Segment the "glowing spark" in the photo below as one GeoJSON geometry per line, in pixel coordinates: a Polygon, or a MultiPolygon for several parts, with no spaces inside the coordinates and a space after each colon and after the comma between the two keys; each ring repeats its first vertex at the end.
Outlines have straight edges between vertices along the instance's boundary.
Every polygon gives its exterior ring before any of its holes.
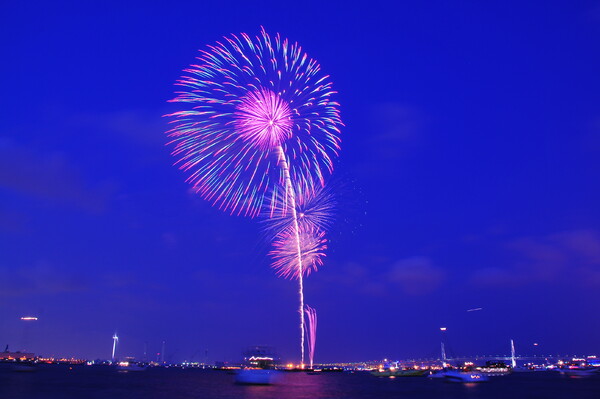
{"type": "Polygon", "coordinates": [[[39,319],[36,317],[30,316],[27,316],[19,318],[24,321],[36,321],[39,319]]]}

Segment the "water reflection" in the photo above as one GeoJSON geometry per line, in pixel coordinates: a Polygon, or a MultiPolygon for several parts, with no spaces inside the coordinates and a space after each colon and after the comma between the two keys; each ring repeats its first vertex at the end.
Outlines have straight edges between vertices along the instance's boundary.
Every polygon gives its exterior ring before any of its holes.
{"type": "Polygon", "coordinates": [[[442,380],[419,377],[378,378],[366,373],[320,373],[312,376],[302,372],[283,372],[281,383],[275,385],[247,386],[235,384],[235,376],[223,371],[204,370],[151,369],[142,373],[119,373],[113,370],[90,367],[73,367],[73,371],[65,367],[53,366],[31,373],[13,373],[0,371],[0,398],[21,399],[40,398],[49,399],[94,398],[129,399],[134,397],[148,399],[180,398],[233,399],[243,398],[260,399],[329,399],[334,398],[357,399],[375,398],[380,399],[394,398],[413,399],[447,398],[458,399],[497,399],[535,397],[550,399],[561,399],[571,397],[597,399],[600,376],[577,380],[562,378],[557,372],[516,373],[507,376],[491,378],[489,382],[477,384],[447,383],[442,380]]]}
{"type": "Polygon", "coordinates": [[[247,385],[243,386],[242,397],[250,399],[278,398],[287,399],[312,398],[327,397],[327,391],[336,392],[338,385],[336,379],[331,379],[319,374],[310,375],[304,372],[282,372],[278,382],[272,385],[247,385]]]}

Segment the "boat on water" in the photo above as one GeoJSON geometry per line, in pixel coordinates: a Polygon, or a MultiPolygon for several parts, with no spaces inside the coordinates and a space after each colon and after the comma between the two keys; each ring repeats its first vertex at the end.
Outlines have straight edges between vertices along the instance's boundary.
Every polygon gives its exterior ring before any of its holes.
{"type": "Polygon", "coordinates": [[[277,357],[274,353],[273,349],[269,347],[257,346],[248,349],[244,354],[244,362],[245,366],[237,371],[235,375],[235,383],[247,385],[271,385],[280,382],[281,375],[279,371],[275,369],[277,357]]]}
{"type": "Polygon", "coordinates": [[[391,367],[387,368],[379,368],[381,369],[371,371],[371,374],[378,377],[415,377],[424,376],[427,371],[423,369],[416,369],[408,368],[406,369],[391,367]]]}
{"type": "Polygon", "coordinates": [[[596,367],[574,367],[572,368],[558,368],[557,370],[563,375],[574,378],[581,378],[590,377],[596,375],[600,375],[600,368],[596,367]]]}
{"type": "Polygon", "coordinates": [[[584,359],[573,359],[572,361],[562,364],[556,370],[561,374],[573,378],[582,378],[600,375],[600,367],[594,366],[584,359]]]}
{"type": "Polygon", "coordinates": [[[447,382],[464,383],[477,383],[490,381],[489,380],[488,376],[476,371],[471,371],[453,370],[455,369],[442,372],[443,376],[447,382]]]}
{"type": "Polygon", "coordinates": [[[446,356],[445,344],[441,341],[441,350],[442,370],[430,374],[427,378],[436,379],[442,379],[447,382],[464,383],[474,383],[485,382],[489,380],[489,376],[473,369],[473,363],[467,363],[463,366],[458,366],[458,368],[451,368],[451,367],[446,356]]]}
{"type": "Polygon", "coordinates": [[[489,375],[485,374],[473,369],[471,366],[466,368],[445,368],[436,372],[431,373],[428,378],[432,379],[436,379],[443,380],[447,382],[462,383],[474,383],[485,382],[489,381],[489,375]]]}
{"type": "Polygon", "coordinates": [[[344,368],[340,367],[323,367],[319,368],[307,369],[302,368],[298,369],[289,369],[285,371],[303,371],[308,375],[316,375],[324,373],[329,373],[333,372],[334,373],[338,372],[340,373],[345,371],[344,368]]]}
{"type": "Polygon", "coordinates": [[[526,365],[514,367],[511,372],[517,373],[536,372],[547,371],[548,369],[546,365],[540,365],[531,363],[527,363],[526,365]]]}
{"type": "Polygon", "coordinates": [[[122,372],[135,372],[144,371],[147,369],[147,365],[141,363],[130,361],[125,361],[117,363],[117,371],[122,372]]]}
{"type": "Polygon", "coordinates": [[[509,374],[512,372],[512,368],[507,365],[503,362],[487,361],[485,366],[479,367],[476,369],[483,374],[489,376],[501,376],[509,374]]]}

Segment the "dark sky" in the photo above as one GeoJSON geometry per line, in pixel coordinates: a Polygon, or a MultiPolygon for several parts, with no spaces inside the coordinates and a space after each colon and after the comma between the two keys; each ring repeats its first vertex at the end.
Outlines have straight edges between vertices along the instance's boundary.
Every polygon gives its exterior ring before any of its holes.
{"type": "Polygon", "coordinates": [[[269,266],[258,222],[222,213],[191,193],[166,146],[167,120],[161,116],[172,111],[173,84],[200,49],[231,33],[259,34],[260,26],[296,41],[332,76],[344,119],[342,150],[335,173],[342,199],[324,267],[307,279],[306,298],[319,316],[316,361],[437,356],[442,325],[448,327],[447,340],[454,355],[509,353],[509,339],[515,339],[518,353],[600,353],[598,306],[600,283],[600,50],[600,1],[561,2],[401,2],[300,1],[296,2],[174,1],[157,6],[142,2],[49,2],[3,1],[0,7],[0,110],[0,344],[43,354],[109,358],[114,330],[121,336],[119,355],[141,356],[145,341],[153,354],[166,339],[167,360],[205,360],[236,360],[247,345],[274,345],[285,360],[299,360],[296,282],[277,278],[269,266]],[[18,319],[25,315],[37,315],[40,321],[27,325],[18,319]]]}

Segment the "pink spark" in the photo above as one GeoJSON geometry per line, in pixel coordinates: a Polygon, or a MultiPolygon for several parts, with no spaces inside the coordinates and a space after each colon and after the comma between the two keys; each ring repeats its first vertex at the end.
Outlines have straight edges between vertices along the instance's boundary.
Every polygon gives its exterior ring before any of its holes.
{"type": "Polygon", "coordinates": [[[241,99],[240,103],[237,107],[237,111],[234,113],[235,119],[234,123],[240,136],[246,141],[257,146],[263,150],[267,150],[275,148],[285,140],[291,137],[291,131],[293,126],[292,115],[291,111],[287,103],[278,95],[270,90],[261,88],[261,89],[249,93],[241,99]]]}

